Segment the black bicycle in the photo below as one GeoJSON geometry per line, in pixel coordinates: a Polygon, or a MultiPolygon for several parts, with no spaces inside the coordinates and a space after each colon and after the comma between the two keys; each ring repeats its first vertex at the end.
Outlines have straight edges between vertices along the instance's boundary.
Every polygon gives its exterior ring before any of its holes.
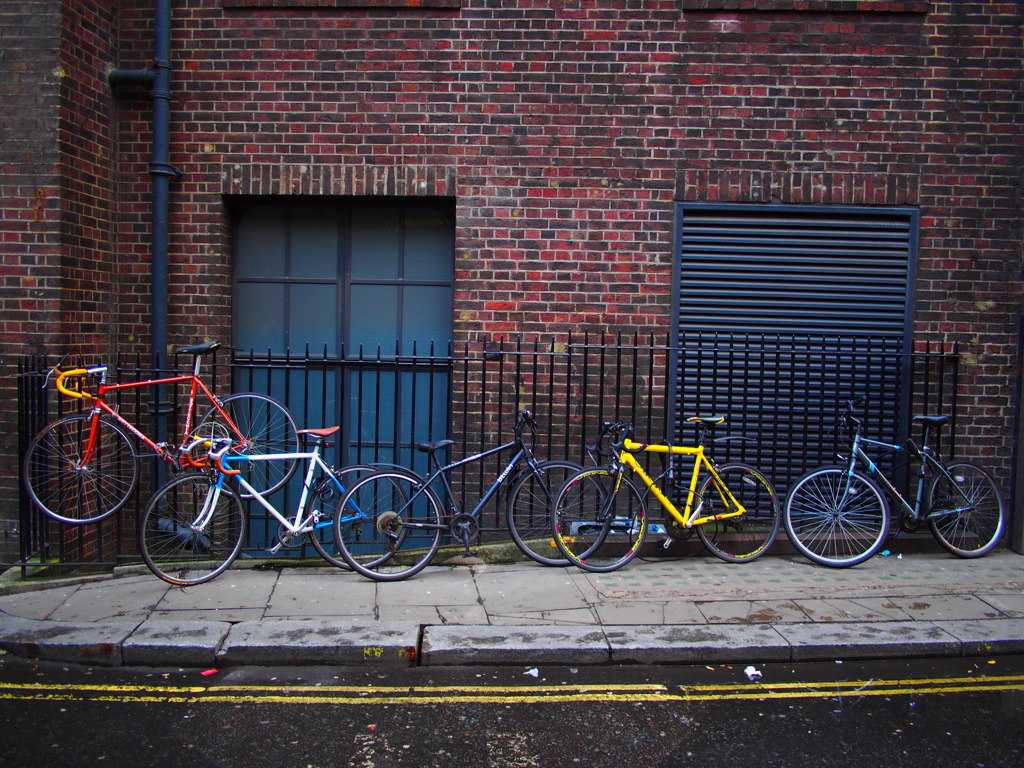
{"type": "Polygon", "coordinates": [[[481,512],[511,477],[505,512],[506,524],[513,540],[526,556],[545,565],[568,565],[556,550],[549,526],[551,501],[566,479],[582,469],[581,465],[567,461],[540,461],[532,454],[537,425],[529,410],[517,413],[513,441],[444,465],[437,454],[455,443],[448,439],[417,444],[417,449],[429,454],[432,469],[426,478],[408,469],[390,468],[372,472],[354,483],[340,501],[334,520],[335,542],[340,553],[353,569],[369,578],[382,581],[395,581],[411,577],[429,564],[436,553],[446,531],[454,542],[461,543],[467,556],[471,554],[470,546],[478,537],[481,512]],[[511,449],[515,452],[470,513],[461,511],[449,475],[453,470],[511,449]],[[526,441],[523,432],[528,428],[533,439],[526,441]]]}
{"type": "Polygon", "coordinates": [[[899,446],[861,436],[862,422],[856,415],[861,400],[852,400],[838,420],[837,427],[848,439],[848,453],[838,456],[843,465],[821,467],[804,474],[791,486],[785,503],[784,522],[791,543],[813,562],[834,567],[852,566],[870,558],[882,548],[890,533],[890,508],[885,494],[897,502],[904,529],[926,521],[937,541],[950,552],[964,558],[980,557],[996,546],[1006,526],[1006,510],[1002,496],[989,473],[972,462],[957,461],[946,464],[929,444],[930,434],[948,421],[947,415],[920,415],[913,418],[924,427],[921,447],[909,439],[899,446]],[[916,491],[913,499],[906,499],[865,452],[863,446],[908,453],[918,464],[916,491]]]}

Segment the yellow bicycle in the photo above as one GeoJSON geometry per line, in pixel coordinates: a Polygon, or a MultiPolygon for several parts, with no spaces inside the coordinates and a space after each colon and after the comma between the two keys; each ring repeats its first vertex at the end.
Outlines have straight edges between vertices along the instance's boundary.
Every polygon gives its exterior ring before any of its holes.
{"type": "Polygon", "coordinates": [[[712,427],[725,419],[693,417],[687,420],[697,425],[701,432],[696,446],[639,443],[633,440],[633,426],[627,423],[606,423],[596,445],[608,434],[612,452],[611,465],[584,469],[567,479],[553,502],[551,513],[552,532],[557,547],[570,562],[590,572],[609,572],[621,567],[637,556],[651,528],[675,538],[687,537],[695,527],[705,548],[726,562],[751,562],[769,549],[778,532],[780,521],[778,497],[767,477],[754,467],[736,461],[717,465],[706,452],[705,443],[712,427]],[[635,452],[664,453],[668,458],[666,470],[656,478],[650,477],[635,458],[635,452]],[[649,524],[646,509],[646,494],[652,495],[667,513],[664,523],[649,524]],[[693,457],[687,483],[675,479],[678,473],[686,480],[686,466],[680,471],[674,458],[693,457]],[[640,480],[648,493],[643,495],[625,475],[627,468],[640,480]],[[681,510],[660,486],[664,483],[671,494],[684,501],[681,510]]]}

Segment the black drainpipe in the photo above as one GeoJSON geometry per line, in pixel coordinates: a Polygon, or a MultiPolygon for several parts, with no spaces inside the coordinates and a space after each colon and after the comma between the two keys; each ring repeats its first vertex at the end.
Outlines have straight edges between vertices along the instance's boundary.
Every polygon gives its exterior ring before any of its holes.
{"type": "MultiPolygon", "coordinates": [[[[113,89],[134,86],[149,87],[152,100],[152,155],[149,167],[152,183],[151,293],[152,298],[151,363],[155,371],[168,370],[167,359],[168,311],[169,189],[170,178],[180,176],[180,171],[170,164],[170,38],[171,16],[170,0],[156,0],[154,26],[154,58],[152,67],[139,70],[114,70],[107,78],[113,89]]],[[[155,400],[157,404],[156,433],[157,443],[166,441],[166,415],[170,409],[162,385],[157,391],[155,400]]]]}

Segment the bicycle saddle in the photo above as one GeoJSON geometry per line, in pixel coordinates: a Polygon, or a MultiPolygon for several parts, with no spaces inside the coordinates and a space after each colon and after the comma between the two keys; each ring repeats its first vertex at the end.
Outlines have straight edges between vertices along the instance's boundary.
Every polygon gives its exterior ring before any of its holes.
{"type": "Polygon", "coordinates": [[[722,424],[725,420],[725,417],[719,416],[692,416],[685,419],[689,423],[704,423],[714,425],[722,424]]]}
{"type": "Polygon", "coordinates": [[[220,342],[206,342],[206,343],[182,347],[176,350],[176,354],[204,355],[212,352],[221,346],[220,342]]]}
{"type": "Polygon", "coordinates": [[[418,443],[416,446],[417,449],[424,452],[431,453],[444,448],[455,444],[455,441],[450,439],[444,439],[436,441],[418,443]]]}
{"type": "Polygon", "coordinates": [[[949,420],[949,417],[944,415],[920,415],[912,417],[915,422],[921,422],[936,427],[943,425],[949,420]]]}
{"type": "Polygon", "coordinates": [[[335,427],[315,428],[309,428],[295,431],[297,435],[314,435],[318,437],[326,437],[334,434],[340,430],[340,426],[333,426],[335,427]]]}

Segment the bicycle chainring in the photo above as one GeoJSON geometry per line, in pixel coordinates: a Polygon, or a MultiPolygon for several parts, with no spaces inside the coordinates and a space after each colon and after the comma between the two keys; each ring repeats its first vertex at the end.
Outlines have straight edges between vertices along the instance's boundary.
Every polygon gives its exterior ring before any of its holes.
{"type": "Polygon", "coordinates": [[[664,523],[667,534],[674,540],[679,541],[684,541],[690,538],[694,532],[694,528],[687,528],[681,524],[669,515],[665,520],[664,523]]]}
{"type": "Polygon", "coordinates": [[[456,541],[463,542],[467,542],[475,540],[479,533],[479,521],[472,515],[465,513],[461,513],[452,517],[449,524],[450,535],[456,541]]]}
{"type": "Polygon", "coordinates": [[[294,534],[286,527],[282,524],[279,524],[277,538],[282,548],[293,549],[300,547],[303,543],[304,539],[303,535],[294,534]]]}

